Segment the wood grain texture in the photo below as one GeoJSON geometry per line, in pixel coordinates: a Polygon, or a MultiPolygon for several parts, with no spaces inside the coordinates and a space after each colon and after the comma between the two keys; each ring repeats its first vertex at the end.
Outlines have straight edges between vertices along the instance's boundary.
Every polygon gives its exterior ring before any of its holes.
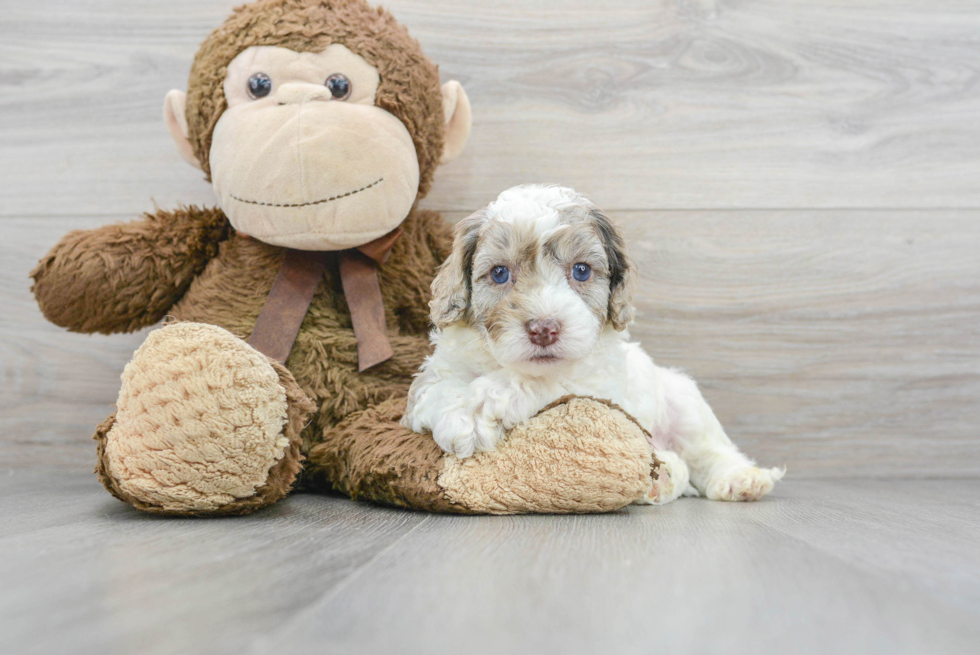
{"type": "MultiPolygon", "coordinates": [[[[499,2],[398,0],[386,3],[440,66],[444,79],[461,79],[471,98],[475,118],[472,140],[463,156],[440,171],[428,207],[470,211],[514,183],[551,180],[576,186],[609,209],[815,207],[980,207],[980,14],[973,4],[952,0],[754,0],[728,1],[620,0],[613,4],[579,0],[503,0],[499,2]]],[[[169,89],[183,87],[196,46],[238,0],[41,0],[6,7],[0,22],[0,176],[19,193],[0,196],[0,216],[132,213],[183,202],[212,203],[212,194],[198,172],[180,162],[161,121],[162,98],[169,89]]]]}
{"type": "Polygon", "coordinates": [[[0,565],[5,588],[0,597],[0,652],[21,654],[66,652],[195,653],[239,653],[259,634],[268,631],[339,584],[426,519],[423,514],[367,508],[344,500],[305,496],[243,521],[156,521],[105,495],[89,474],[34,469],[4,480],[0,549],[8,558],[0,565]],[[289,580],[299,574],[302,590],[289,580]],[[25,603],[31,589],[40,593],[25,603]]]}
{"type": "MultiPolygon", "coordinates": [[[[795,476],[870,476],[951,477],[980,474],[980,257],[980,211],[854,211],[843,212],[769,211],[691,212],[622,212],[617,215],[642,275],[636,299],[641,312],[632,332],[662,365],[680,366],[693,374],[732,436],[751,454],[767,464],[786,464],[795,476]]],[[[119,374],[145,333],[107,337],[70,334],[45,322],[28,290],[27,272],[47,249],[68,229],[97,226],[113,219],[6,219],[0,250],[0,339],[3,392],[0,396],[0,432],[6,448],[29,447],[28,455],[48,443],[53,458],[76,460],[55,447],[61,444],[86,444],[93,427],[109,413],[118,391],[119,374]]]]}
{"type": "Polygon", "coordinates": [[[925,488],[893,482],[872,486],[849,483],[804,484],[785,489],[769,502],[736,506],[691,499],[659,509],[630,508],[622,515],[559,518],[525,517],[512,521],[437,519],[406,536],[395,551],[382,554],[342,592],[329,594],[259,640],[250,652],[263,653],[275,644],[297,652],[314,645],[352,652],[453,652],[464,639],[468,652],[653,653],[965,653],[974,651],[980,632],[976,618],[977,556],[971,542],[977,535],[978,506],[974,500],[948,502],[949,494],[974,492],[976,481],[925,488]],[[914,497],[907,505],[893,496],[907,492],[914,497]],[[930,530],[950,535],[948,543],[930,530]]]}
{"type": "Polygon", "coordinates": [[[638,507],[602,516],[453,517],[381,509],[326,496],[299,495],[252,516],[230,520],[163,519],[141,514],[106,495],[88,473],[48,467],[16,471],[0,478],[0,652],[17,654],[135,652],[156,655],[175,653],[569,653],[775,653],[946,654],[975,652],[980,622],[980,506],[978,481],[786,481],[761,503],[736,505],[688,498],[662,508],[638,507]]]}

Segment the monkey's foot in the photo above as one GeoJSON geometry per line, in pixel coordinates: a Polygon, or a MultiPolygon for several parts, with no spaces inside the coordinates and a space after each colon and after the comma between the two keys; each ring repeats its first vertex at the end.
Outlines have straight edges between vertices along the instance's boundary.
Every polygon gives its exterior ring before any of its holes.
{"type": "Polygon", "coordinates": [[[497,449],[461,459],[443,452],[430,434],[417,434],[399,424],[406,400],[395,398],[353,415],[324,435],[324,441],[311,449],[309,471],[330,482],[330,486],[355,498],[431,511],[478,514],[555,513],[607,512],[625,507],[645,493],[651,485],[651,451],[644,432],[628,415],[604,402],[589,398],[570,397],[560,400],[525,423],[513,428],[497,449]]]}
{"type": "Polygon", "coordinates": [[[116,414],[101,424],[94,438],[99,442],[99,460],[96,471],[109,492],[143,510],[167,514],[204,515],[247,513],[281,498],[289,491],[301,467],[299,433],[313,405],[298,388],[290,373],[226,330],[200,323],[175,323],[152,332],[124,370],[116,414]]]}

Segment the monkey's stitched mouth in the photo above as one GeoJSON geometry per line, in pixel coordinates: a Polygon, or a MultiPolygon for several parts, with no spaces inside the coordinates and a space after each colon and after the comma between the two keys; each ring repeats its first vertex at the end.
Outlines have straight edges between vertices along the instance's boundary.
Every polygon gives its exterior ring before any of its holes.
{"type": "Polygon", "coordinates": [[[331,197],[304,203],[273,203],[244,199],[232,194],[229,195],[234,200],[245,203],[263,206],[289,208],[296,208],[321,204],[351,196],[375,186],[383,181],[383,177],[371,183],[355,190],[331,197]]]}

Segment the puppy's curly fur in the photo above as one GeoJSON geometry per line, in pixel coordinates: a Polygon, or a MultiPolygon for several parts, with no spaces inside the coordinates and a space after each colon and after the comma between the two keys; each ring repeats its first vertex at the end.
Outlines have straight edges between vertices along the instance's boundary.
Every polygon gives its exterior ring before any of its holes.
{"type": "Polygon", "coordinates": [[[430,315],[436,328],[431,337],[436,348],[413,382],[403,424],[419,432],[430,431],[439,446],[461,458],[495,448],[508,431],[562,396],[570,394],[608,399],[627,410],[651,435],[651,444],[665,467],[646,500],[663,504],[685,493],[723,500],[755,500],[768,493],[784,473],[779,469],[760,469],[731,442],[692,379],[681,372],[656,366],[639,344],[630,340],[627,328],[632,319],[631,293],[637,275],[616,225],[589,200],[568,187],[527,185],[506,190],[491,204],[456,225],[454,249],[434,281],[430,315]]]}

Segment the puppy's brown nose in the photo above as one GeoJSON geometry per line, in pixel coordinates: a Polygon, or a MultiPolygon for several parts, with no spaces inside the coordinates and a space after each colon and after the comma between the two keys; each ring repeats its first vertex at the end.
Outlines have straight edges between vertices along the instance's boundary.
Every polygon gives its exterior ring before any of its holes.
{"type": "Polygon", "coordinates": [[[547,346],[556,342],[560,333],[560,324],[557,320],[551,319],[546,319],[542,320],[535,320],[529,321],[525,326],[531,342],[540,346],[547,346]]]}

